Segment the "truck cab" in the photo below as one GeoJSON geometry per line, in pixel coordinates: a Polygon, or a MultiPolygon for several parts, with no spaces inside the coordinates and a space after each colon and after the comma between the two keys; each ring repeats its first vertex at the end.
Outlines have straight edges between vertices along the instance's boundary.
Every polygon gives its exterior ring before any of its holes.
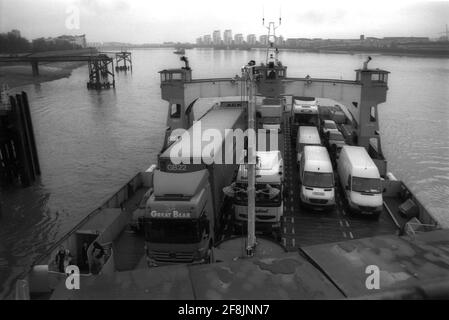
{"type": "Polygon", "coordinates": [[[214,240],[214,218],[211,188],[209,182],[209,174],[207,170],[185,173],[172,173],[155,170],[154,175],[154,191],[149,198],[146,205],[146,210],[144,219],[145,245],[148,264],[154,266],[176,263],[199,263],[206,262],[211,259],[214,240]]]}
{"type": "Polygon", "coordinates": [[[257,106],[256,109],[258,116],[258,128],[261,129],[271,130],[275,130],[279,133],[283,132],[282,131],[282,117],[284,106],[282,100],[278,99],[265,99],[262,104],[257,106]]]}
{"type": "MultiPolygon", "coordinates": [[[[256,218],[256,228],[265,231],[273,231],[277,232],[280,227],[280,222],[283,215],[283,173],[283,161],[280,150],[274,151],[257,151],[256,179],[256,218]]],[[[234,208],[236,225],[242,225],[247,223],[248,215],[248,199],[246,191],[248,187],[248,171],[246,165],[241,165],[238,172],[235,184],[234,208]]]]}
{"type": "Polygon", "coordinates": [[[292,133],[292,142],[294,143],[297,133],[299,126],[314,126],[319,128],[320,124],[319,117],[318,107],[316,99],[313,97],[293,97],[293,101],[291,111],[291,117],[290,117],[292,133]]]}

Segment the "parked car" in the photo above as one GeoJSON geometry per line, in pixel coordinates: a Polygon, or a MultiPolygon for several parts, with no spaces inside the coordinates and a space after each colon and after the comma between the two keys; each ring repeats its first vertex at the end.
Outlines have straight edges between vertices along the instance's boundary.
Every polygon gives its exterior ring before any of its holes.
{"type": "Polygon", "coordinates": [[[336,121],[330,120],[324,120],[322,123],[321,130],[322,128],[322,133],[324,136],[328,133],[326,132],[335,131],[339,131],[337,126],[335,122],[336,121]]]}
{"type": "Polygon", "coordinates": [[[330,130],[325,134],[324,143],[325,145],[328,149],[332,159],[335,161],[338,157],[342,147],[346,144],[345,139],[343,135],[340,131],[336,130],[330,130]]]}

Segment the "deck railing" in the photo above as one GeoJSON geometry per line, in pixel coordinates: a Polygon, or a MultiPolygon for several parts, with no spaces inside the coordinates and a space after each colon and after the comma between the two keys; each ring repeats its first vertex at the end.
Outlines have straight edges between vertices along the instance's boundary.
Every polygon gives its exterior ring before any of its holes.
{"type": "Polygon", "coordinates": [[[34,260],[29,269],[24,273],[29,273],[30,269],[33,265],[40,264],[47,258],[55,251],[67,240],[84,224],[93,217],[99,213],[102,209],[109,208],[119,208],[123,203],[125,201],[131,197],[134,193],[140,186],[142,182],[140,172],[132,178],[122,187],[108,199],[99,207],[91,212],[85,217],[60,239],[47,250],[39,257],[34,260]]]}

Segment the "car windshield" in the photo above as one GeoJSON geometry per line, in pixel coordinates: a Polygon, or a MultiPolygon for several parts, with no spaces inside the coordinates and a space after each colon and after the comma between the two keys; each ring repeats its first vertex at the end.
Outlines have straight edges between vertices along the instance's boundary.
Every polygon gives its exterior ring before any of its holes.
{"type": "Polygon", "coordinates": [[[331,173],[314,172],[304,171],[303,185],[307,187],[328,188],[332,188],[334,183],[333,182],[333,174],[331,173]]]}
{"type": "Polygon", "coordinates": [[[340,141],[344,141],[344,139],[341,133],[337,132],[330,132],[329,135],[329,140],[340,141]]]}
{"type": "MultiPolygon", "coordinates": [[[[256,184],[256,206],[279,206],[281,203],[281,186],[276,184],[256,184]]],[[[248,203],[247,195],[246,190],[248,185],[243,183],[239,183],[235,186],[242,191],[236,193],[235,200],[236,204],[241,205],[247,205],[248,203]]]]}
{"type": "Polygon", "coordinates": [[[333,122],[325,122],[325,128],[330,129],[338,129],[335,123],[333,122]]]}
{"type": "Polygon", "coordinates": [[[200,241],[199,226],[199,219],[147,219],[145,222],[145,237],[148,242],[157,243],[196,243],[200,241]]]}
{"type": "Polygon", "coordinates": [[[353,177],[352,182],[352,190],[354,191],[368,193],[380,193],[381,191],[381,183],[380,179],[374,178],[369,178],[353,177]]]}

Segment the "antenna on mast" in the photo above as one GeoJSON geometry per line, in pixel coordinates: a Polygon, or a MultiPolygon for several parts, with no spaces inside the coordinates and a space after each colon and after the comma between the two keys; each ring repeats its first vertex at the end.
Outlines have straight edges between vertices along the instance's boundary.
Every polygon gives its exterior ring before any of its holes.
{"type": "Polygon", "coordinates": [[[266,42],[267,40],[266,64],[268,64],[270,60],[274,60],[277,64],[278,62],[278,55],[279,51],[274,47],[276,40],[276,31],[280,26],[282,21],[281,14],[281,7],[279,13],[280,14],[279,19],[279,23],[277,26],[275,22],[269,22],[267,26],[264,25],[268,32],[266,42]]]}
{"type": "Polygon", "coordinates": [[[263,24],[262,22],[263,26],[265,26],[264,21],[265,20],[264,15],[264,5],[262,9],[263,9],[263,15],[262,13],[263,17],[262,20],[263,24]]]}
{"type": "Polygon", "coordinates": [[[279,12],[279,27],[281,24],[282,15],[281,11],[281,7],[280,5],[279,12]]]}

